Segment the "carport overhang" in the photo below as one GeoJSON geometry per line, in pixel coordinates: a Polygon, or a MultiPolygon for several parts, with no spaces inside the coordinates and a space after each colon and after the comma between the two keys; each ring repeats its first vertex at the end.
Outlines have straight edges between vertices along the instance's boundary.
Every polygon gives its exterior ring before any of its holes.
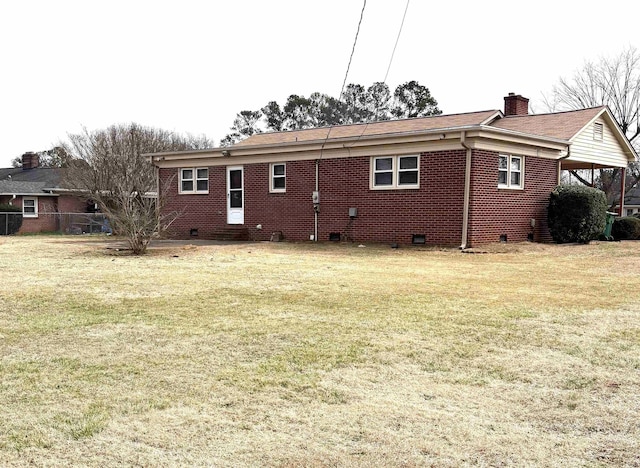
{"type": "MultiPolygon", "coordinates": [[[[578,159],[572,159],[571,154],[569,149],[568,156],[560,160],[560,171],[571,171],[584,170],[591,171],[591,186],[594,186],[593,182],[595,179],[595,169],[616,169],[621,171],[620,184],[620,193],[621,195],[618,204],[618,215],[622,217],[624,210],[624,197],[625,189],[626,169],[627,165],[617,164],[613,164],[609,162],[597,162],[581,161],[578,159]]],[[[635,159],[635,152],[632,152],[626,156],[628,157],[627,163],[633,162],[635,159]]]]}

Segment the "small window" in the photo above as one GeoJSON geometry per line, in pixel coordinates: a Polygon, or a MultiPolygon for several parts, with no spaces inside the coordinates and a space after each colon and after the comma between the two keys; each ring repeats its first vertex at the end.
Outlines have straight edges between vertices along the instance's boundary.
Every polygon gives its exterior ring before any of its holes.
{"type": "Polygon", "coordinates": [[[603,141],[603,124],[601,123],[596,122],[595,124],[594,122],[593,133],[593,139],[596,141],[603,141]]]}
{"type": "Polygon", "coordinates": [[[506,155],[499,155],[498,160],[498,188],[523,189],[523,184],[524,176],[523,172],[524,168],[524,157],[520,156],[506,155]]]}
{"type": "Polygon", "coordinates": [[[208,193],[209,186],[208,173],[208,168],[182,168],[180,171],[180,193],[208,193]]]}
{"type": "Polygon", "coordinates": [[[286,165],[283,163],[272,163],[271,166],[271,173],[270,192],[286,192],[286,165]]]}
{"type": "Polygon", "coordinates": [[[398,180],[398,186],[417,186],[418,182],[418,160],[417,156],[410,156],[408,157],[399,157],[398,180]]]}
{"type": "Polygon", "coordinates": [[[376,157],[372,158],[372,179],[371,188],[376,189],[396,189],[419,188],[419,158],[416,154],[409,156],[376,157]]]}
{"type": "Polygon", "coordinates": [[[374,186],[379,187],[383,186],[385,187],[393,185],[393,166],[394,158],[376,158],[374,161],[374,186]]]}
{"type": "Polygon", "coordinates": [[[22,204],[23,212],[23,217],[38,217],[38,201],[35,197],[33,198],[23,198],[22,204]]]}

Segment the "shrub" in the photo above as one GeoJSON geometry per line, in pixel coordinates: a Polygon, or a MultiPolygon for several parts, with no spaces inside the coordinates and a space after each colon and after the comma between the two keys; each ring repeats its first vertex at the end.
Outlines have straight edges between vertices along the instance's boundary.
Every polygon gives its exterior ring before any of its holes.
{"type": "Polygon", "coordinates": [[[597,238],[604,231],[606,220],[607,201],[604,192],[594,188],[583,186],[559,185],[551,193],[548,211],[548,225],[552,237],[557,243],[576,242],[586,243],[597,238]]]}
{"type": "Polygon", "coordinates": [[[22,208],[7,204],[0,204],[0,235],[8,235],[17,233],[21,226],[23,221],[22,208]]]}
{"type": "Polygon", "coordinates": [[[638,212],[637,212],[634,214],[632,216],[638,219],[640,219],[640,211],[638,212]]]}
{"type": "Polygon", "coordinates": [[[616,218],[613,225],[612,232],[613,237],[617,240],[640,239],[640,219],[633,216],[628,216],[626,217],[616,218]]]}

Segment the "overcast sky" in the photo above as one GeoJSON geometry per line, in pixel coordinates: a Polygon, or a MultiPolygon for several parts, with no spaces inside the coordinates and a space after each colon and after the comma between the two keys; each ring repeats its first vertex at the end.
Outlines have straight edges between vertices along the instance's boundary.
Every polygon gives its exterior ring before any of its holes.
{"type": "MultiPolygon", "coordinates": [[[[133,121],[145,125],[194,134],[205,134],[217,143],[227,133],[237,111],[259,108],[272,99],[282,103],[290,93],[308,95],[316,90],[337,97],[342,84],[363,0],[273,0],[35,1],[3,1],[0,7],[0,167],[8,167],[12,158],[25,152],[47,150],[70,133],[133,121]]],[[[494,1],[445,1],[412,0],[388,79],[389,88],[413,79],[428,87],[445,114],[503,108],[503,96],[512,91],[530,98],[537,109],[543,92],[548,92],[560,76],[570,75],[587,60],[617,54],[628,45],[640,46],[637,25],[640,8],[634,2],[615,0],[599,3],[539,0],[534,2],[494,1]]],[[[368,0],[348,81],[368,86],[384,77],[405,7],[405,0],[368,0]]]]}

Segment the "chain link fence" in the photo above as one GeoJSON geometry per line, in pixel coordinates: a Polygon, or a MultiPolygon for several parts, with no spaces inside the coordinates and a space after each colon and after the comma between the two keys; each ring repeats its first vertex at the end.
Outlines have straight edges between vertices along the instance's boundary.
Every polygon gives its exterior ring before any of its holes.
{"type": "Polygon", "coordinates": [[[17,212],[0,212],[0,235],[10,234],[15,232],[12,226],[20,224],[20,218],[22,218],[22,222],[18,233],[56,232],[63,234],[87,234],[108,233],[112,232],[109,223],[104,214],[98,213],[38,213],[37,216],[23,216],[23,213],[17,212]]]}

